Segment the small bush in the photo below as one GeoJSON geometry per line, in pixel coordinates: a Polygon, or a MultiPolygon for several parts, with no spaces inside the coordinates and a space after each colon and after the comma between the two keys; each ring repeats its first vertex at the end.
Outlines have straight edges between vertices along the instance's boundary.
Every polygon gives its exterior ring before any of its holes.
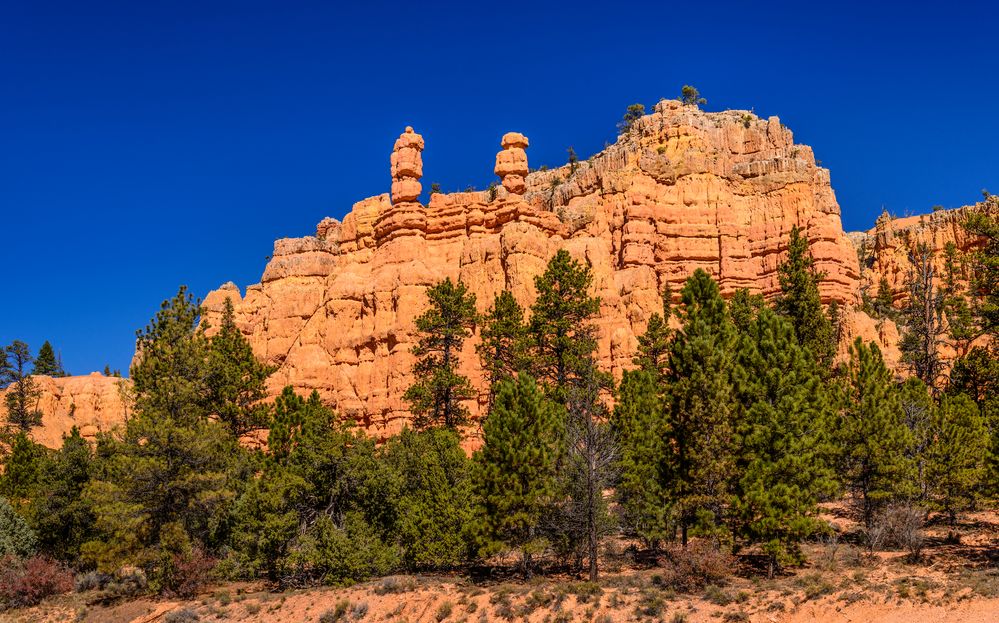
{"type": "Polygon", "coordinates": [[[832,593],[835,591],[835,586],[818,573],[801,576],[795,582],[804,589],[804,596],[806,600],[813,600],[832,593]]]}
{"type": "Polygon", "coordinates": [[[367,614],[369,610],[369,606],[367,602],[362,602],[355,605],[351,610],[351,618],[356,621],[364,618],[367,614]]]}
{"type": "Polygon", "coordinates": [[[688,619],[687,613],[676,611],[670,620],[670,623],[687,623],[688,619]]]}
{"type": "Polygon", "coordinates": [[[922,528],[925,511],[910,505],[901,504],[889,507],[875,518],[868,532],[868,544],[872,551],[876,551],[886,548],[896,548],[906,550],[912,559],[918,559],[921,555],[925,539],[922,528]]]}
{"type": "Polygon", "coordinates": [[[417,585],[416,580],[408,576],[390,576],[382,579],[375,587],[374,592],[378,595],[395,594],[408,592],[416,589],[417,585]]]}
{"type": "Polygon", "coordinates": [[[169,612],[164,618],[164,623],[196,623],[201,620],[197,612],[190,608],[186,607],[169,612]]]}
{"type": "Polygon", "coordinates": [[[742,623],[751,621],[749,615],[745,611],[740,610],[734,611],[727,612],[723,615],[722,620],[729,623],[742,623]]]}
{"type": "Polygon", "coordinates": [[[662,586],[685,592],[695,592],[709,584],[722,582],[731,575],[734,561],[731,555],[703,542],[694,542],[684,548],[678,545],[671,545],[665,551],[662,564],[663,571],[658,577],[662,586]]]}
{"type": "Polygon", "coordinates": [[[450,616],[453,610],[453,604],[449,601],[444,601],[438,608],[435,614],[435,618],[438,623],[442,622],[450,616]]]}
{"type": "Polygon", "coordinates": [[[598,598],[603,594],[603,590],[600,585],[594,582],[581,582],[572,584],[567,587],[567,592],[571,594],[576,595],[578,603],[586,603],[594,598],[598,598]]]}
{"type": "Polygon", "coordinates": [[[0,557],[8,556],[25,557],[32,555],[35,551],[37,540],[36,536],[27,523],[12,507],[6,498],[0,497],[0,557]]]}
{"type": "Polygon", "coordinates": [[[81,574],[76,577],[74,589],[77,592],[83,592],[95,590],[102,590],[114,580],[112,575],[91,571],[86,573],[81,574]]]}
{"type": "Polygon", "coordinates": [[[326,611],[319,617],[319,623],[336,623],[344,618],[351,606],[350,602],[346,600],[340,600],[333,608],[326,611]]]}
{"type": "Polygon", "coordinates": [[[195,548],[188,556],[174,556],[172,581],[166,586],[164,592],[169,595],[173,595],[184,598],[189,598],[195,595],[211,580],[216,561],[206,555],[199,549],[195,548]]]}
{"type": "Polygon", "coordinates": [[[72,591],[74,587],[73,574],[63,565],[45,557],[34,557],[22,560],[11,556],[6,556],[0,562],[0,605],[10,608],[24,607],[38,604],[46,597],[72,591]]]}
{"type": "Polygon", "coordinates": [[[641,594],[636,605],[635,614],[640,617],[644,617],[657,618],[662,615],[666,605],[666,599],[661,591],[654,589],[645,589],[641,594]]]}
{"type": "Polygon", "coordinates": [[[732,595],[717,585],[709,585],[705,591],[704,598],[708,601],[716,605],[723,606],[727,606],[735,600],[732,595]]]}

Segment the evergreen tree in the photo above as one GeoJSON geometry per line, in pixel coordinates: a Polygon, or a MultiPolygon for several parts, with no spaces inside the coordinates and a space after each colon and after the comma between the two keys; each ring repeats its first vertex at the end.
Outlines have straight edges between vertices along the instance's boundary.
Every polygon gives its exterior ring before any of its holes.
{"type": "Polygon", "coordinates": [[[873,305],[875,316],[882,318],[893,318],[895,314],[894,305],[894,298],[893,291],[886,277],[882,276],[878,285],[878,290],[873,305]]]}
{"type": "Polygon", "coordinates": [[[790,320],[795,329],[798,342],[812,353],[821,364],[830,364],[835,354],[836,348],[833,338],[833,328],[822,307],[818,284],[824,275],[816,272],[813,259],[810,254],[808,239],[802,236],[799,228],[796,226],[791,229],[787,259],[779,266],[778,273],[781,293],[776,302],[777,311],[790,320]]]}
{"type": "Polygon", "coordinates": [[[669,494],[670,488],[667,444],[670,437],[660,395],[661,390],[652,371],[645,370],[624,371],[611,421],[619,445],[618,476],[615,490],[625,525],[637,535],[648,548],[657,549],[660,543],[671,536],[674,523],[671,516],[672,506],[669,494]]]}
{"type": "Polygon", "coordinates": [[[127,421],[121,442],[117,443],[101,474],[87,485],[83,498],[93,509],[98,537],[80,548],[84,558],[106,572],[114,571],[126,564],[134,564],[144,569],[154,590],[171,590],[182,580],[176,575],[178,563],[186,559],[197,548],[216,549],[224,540],[228,507],[235,495],[235,475],[230,470],[229,459],[241,453],[238,444],[219,423],[202,419],[177,421],[167,414],[141,412],[127,421]]]}
{"type": "Polygon", "coordinates": [[[472,519],[470,462],[460,445],[460,439],[452,430],[440,429],[416,432],[407,428],[389,440],[384,449],[384,459],[400,484],[396,521],[393,532],[403,550],[403,561],[410,570],[443,569],[455,568],[465,561],[469,552],[463,529],[472,519]]]}
{"type": "Polygon", "coordinates": [[[0,386],[10,386],[5,398],[7,411],[7,421],[23,432],[41,424],[42,415],[37,405],[41,392],[27,371],[28,367],[33,361],[28,345],[20,340],[15,340],[5,348],[5,359],[0,364],[0,373],[4,374],[0,381],[0,386]]]}
{"type": "Polygon", "coordinates": [[[75,425],[68,436],[64,436],[62,446],[49,460],[32,497],[28,513],[31,525],[37,534],[41,550],[56,559],[72,564],[78,558],[82,544],[93,538],[95,517],[83,493],[92,475],[93,453],[90,445],[80,434],[75,425]]]}
{"type": "Polygon", "coordinates": [[[736,356],[737,332],[729,317],[716,282],[703,270],[698,269],[687,281],[681,292],[682,307],[679,315],[683,323],[672,344],[669,359],[669,419],[672,485],[683,545],[687,543],[688,529],[693,526],[704,532],[719,530],[729,500],[729,490],[735,467],[734,429],[737,412],[735,397],[736,384],[741,373],[736,356]]]}
{"type": "Polygon", "coordinates": [[[481,343],[476,347],[490,387],[490,406],[495,395],[495,387],[500,381],[512,377],[521,370],[528,370],[531,363],[527,352],[527,328],[525,323],[523,310],[509,291],[505,290],[496,296],[493,305],[484,317],[481,332],[481,343]]]}
{"type": "Polygon", "coordinates": [[[629,105],[621,120],[617,125],[619,135],[625,135],[629,133],[634,126],[635,122],[645,115],[645,105],[638,103],[629,105]]]}
{"type": "Polygon", "coordinates": [[[31,440],[24,431],[20,431],[13,436],[9,451],[4,461],[3,472],[0,476],[0,495],[8,499],[11,503],[20,508],[27,504],[36,493],[43,478],[50,468],[49,449],[31,440]]]}
{"type": "Polygon", "coordinates": [[[207,395],[207,365],[208,341],[204,334],[204,326],[198,326],[203,309],[183,285],[172,299],[163,302],[155,318],[144,329],[137,332],[137,357],[130,373],[136,395],[136,411],[168,418],[176,425],[199,420],[208,414],[207,395]]]}
{"type": "Polygon", "coordinates": [[[662,295],[663,308],[662,313],[653,313],[649,320],[645,333],[638,337],[638,353],[634,360],[636,365],[643,370],[650,372],[657,383],[661,383],[665,378],[667,370],[669,346],[672,331],[668,324],[672,314],[671,300],[672,292],[668,283],[662,295]]]}
{"type": "Polygon", "coordinates": [[[965,229],[982,240],[982,244],[972,258],[974,278],[972,282],[972,288],[978,303],[976,311],[982,330],[994,337],[999,335],[999,196],[985,193],[984,201],[976,205],[977,209],[968,213],[963,224],[965,229]]]}
{"type": "Polygon", "coordinates": [[[741,349],[741,364],[747,374],[740,396],[745,413],[739,420],[740,445],[734,511],[739,533],[752,542],[760,542],[770,559],[769,576],[784,564],[801,562],[803,558],[798,544],[804,539],[820,531],[817,502],[835,492],[838,485],[832,463],[833,449],[829,434],[835,413],[835,403],[814,360],[796,341],[793,329],[787,321],[768,309],[762,309],[752,321],[741,349]]]}
{"type": "Polygon", "coordinates": [[[484,445],[473,457],[473,485],[475,504],[475,518],[471,530],[479,555],[485,557],[510,549],[520,549],[525,573],[532,572],[532,556],[544,549],[545,543],[538,529],[557,501],[558,485],[557,465],[563,453],[564,415],[558,406],[544,397],[533,379],[526,373],[500,383],[493,409],[483,423],[484,445]]]}
{"type": "Polygon", "coordinates": [[[898,394],[879,349],[873,342],[868,346],[858,337],[850,350],[846,401],[839,428],[844,473],[848,483],[854,492],[861,509],[865,524],[869,527],[877,511],[889,503],[915,494],[914,479],[914,467],[908,453],[912,439],[904,421],[898,394]]]}
{"type": "Polygon", "coordinates": [[[916,473],[916,484],[918,488],[918,499],[924,502],[927,498],[930,484],[928,480],[926,465],[927,461],[927,451],[932,440],[932,434],[931,419],[934,407],[933,401],[925,384],[916,377],[909,377],[899,388],[899,399],[905,425],[911,435],[911,442],[906,454],[912,462],[916,473]]]}
{"type": "Polygon", "coordinates": [[[943,299],[935,285],[936,273],[932,260],[932,254],[925,245],[921,245],[909,255],[913,267],[908,278],[909,298],[902,314],[905,328],[899,346],[902,353],[902,361],[908,365],[916,376],[935,393],[938,389],[937,382],[942,373],[943,363],[940,356],[940,350],[944,343],[945,329],[943,323],[943,299]]]}
{"type": "Polygon", "coordinates": [[[33,375],[41,375],[55,377],[59,377],[66,376],[65,372],[62,367],[60,359],[56,355],[54,350],[49,341],[46,340],[41,347],[37,356],[34,361],[33,375]]]}
{"type": "Polygon", "coordinates": [[[750,331],[757,316],[765,308],[765,300],[761,294],[751,294],[747,288],[741,288],[736,291],[729,303],[729,311],[732,321],[735,326],[742,334],[750,331]]]}
{"type": "Polygon", "coordinates": [[[460,280],[456,285],[448,278],[426,290],[431,307],[414,322],[421,337],[412,352],[419,358],[413,368],[416,381],[405,391],[404,398],[410,403],[414,426],[421,428],[436,426],[456,429],[468,422],[469,410],[462,402],[475,396],[468,378],[458,373],[459,358],[463,342],[471,333],[476,321],[475,297],[460,280]]]}
{"type": "Polygon", "coordinates": [[[988,451],[988,431],[975,403],[964,394],[943,396],[938,407],[934,411],[932,421],[932,440],[927,453],[927,479],[930,484],[930,501],[933,508],[946,514],[950,523],[954,524],[958,513],[970,507],[980,496],[981,483],[984,476],[988,451]]]}
{"type": "Polygon", "coordinates": [[[232,433],[238,437],[266,426],[268,414],[266,406],[262,402],[266,395],[265,380],[277,367],[263,364],[257,360],[249,344],[235,324],[232,299],[226,298],[219,331],[209,340],[206,369],[206,401],[207,411],[226,425],[232,433]]]}
{"type": "Polygon", "coordinates": [[[534,278],[538,296],[531,308],[532,312],[529,327],[535,371],[539,381],[545,383],[557,401],[564,404],[570,384],[577,384],[591,373],[593,363],[592,354],[597,350],[596,331],[593,321],[600,308],[600,298],[591,297],[588,292],[592,284],[592,274],[589,268],[574,260],[563,248],[550,260],[544,273],[534,278]]]}

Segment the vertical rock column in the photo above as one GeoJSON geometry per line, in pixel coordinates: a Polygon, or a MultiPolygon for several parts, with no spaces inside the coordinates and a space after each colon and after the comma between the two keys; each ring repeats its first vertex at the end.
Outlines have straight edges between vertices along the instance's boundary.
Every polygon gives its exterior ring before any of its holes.
{"type": "Polygon", "coordinates": [[[529,173],[527,156],[525,149],[529,144],[527,137],[519,133],[511,132],[504,135],[501,140],[501,146],[503,150],[497,153],[494,173],[501,178],[503,187],[510,193],[516,195],[523,195],[526,190],[525,176],[529,173]]]}
{"type": "Polygon", "coordinates": [[[426,213],[424,207],[418,201],[423,188],[420,182],[422,175],[422,151],[424,147],[424,141],[422,136],[414,132],[412,127],[407,127],[396,141],[390,158],[392,179],[391,192],[392,206],[379,215],[374,227],[376,242],[380,245],[396,238],[417,235],[425,238],[426,228],[426,213]]]}

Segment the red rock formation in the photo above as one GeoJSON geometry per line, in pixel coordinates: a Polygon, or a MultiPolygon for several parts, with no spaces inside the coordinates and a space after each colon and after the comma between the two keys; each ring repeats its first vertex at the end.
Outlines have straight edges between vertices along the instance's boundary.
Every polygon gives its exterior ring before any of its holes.
{"type": "MultiPolygon", "coordinates": [[[[206,297],[210,317],[218,313],[226,296],[233,299],[239,324],[261,357],[280,366],[269,387],[276,393],[285,383],[319,393],[379,435],[396,432],[409,415],[400,397],[411,382],[413,319],[425,309],[425,288],[445,277],[463,280],[475,294],[482,311],[504,287],[526,306],[534,300],[533,280],[560,247],[593,266],[595,291],[601,297],[600,364],[616,373],[630,366],[637,340],[652,312],[660,308],[659,294],[668,282],[676,291],[695,268],[705,268],[718,279],[725,294],[744,286],[771,297],[778,289],[776,273],[792,225],[804,229],[819,269],[827,274],[820,287],[824,300],[852,304],[858,301],[859,270],[856,252],[843,231],[828,172],[816,165],[810,147],[794,145],[791,132],[775,117],[763,121],[741,110],[710,114],[674,101],[663,101],[615,144],[585,162],[528,175],[526,136],[511,132],[502,138],[494,169],[503,184],[489,191],[432,195],[428,206],[418,204],[424,139],[407,127],[391,155],[392,193],[359,201],[341,222],[324,218],[313,237],[279,240],[260,284],[249,287],[243,297],[231,283],[206,297]]],[[[475,337],[466,344],[462,370],[481,388],[479,365],[474,353],[475,337]]]]}

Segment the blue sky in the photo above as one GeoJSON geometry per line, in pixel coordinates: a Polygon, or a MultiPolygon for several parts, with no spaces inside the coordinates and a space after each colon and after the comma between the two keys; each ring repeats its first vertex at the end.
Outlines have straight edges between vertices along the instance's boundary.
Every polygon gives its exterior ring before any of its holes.
{"type": "Polygon", "coordinates": [[[934,204],[954,206],[976,201],[982,188],[999,189],[998,47],[993,36],[999,12],[992,3],[758,3],[736,2],[523,3],[325,2],[61,2],[8,0],[0,4],[0,258],[5,276],[0,303],[0,344],[22,338],[35,348],[49,338],[72,373],[129,367],[135,332],[182,283],[200,295],[230,279],[243,287],[258,280],[275,238],[309,234],[323,216],[342,217],[354,201],[388,190],[391,143],[405,125],[411,124],[427,139],[424,182],[439,181],[445,190],[488,185],[500,135],[513,129],[529,135],[531,166],[562,163],[571,144],[583,159],[614,139],[614,125],[628,104],[675,96],[684,82],[696,85],[709,100],[706,109],[751,108],[762,116],[777,114],[830,170],[847,230],[868,228],[883,206],[896,214],[925,212],[934,204]]]}

